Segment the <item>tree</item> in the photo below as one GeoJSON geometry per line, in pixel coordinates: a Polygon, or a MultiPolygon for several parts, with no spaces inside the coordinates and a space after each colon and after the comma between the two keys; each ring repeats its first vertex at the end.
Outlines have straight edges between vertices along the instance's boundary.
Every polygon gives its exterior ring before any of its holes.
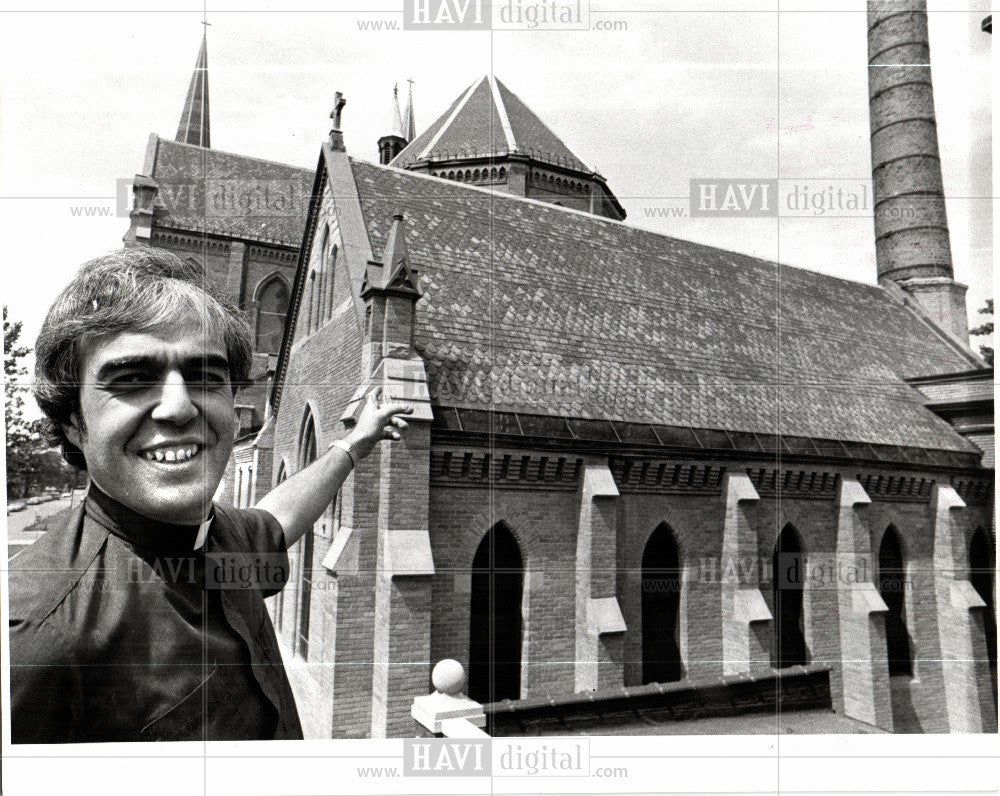
{"type": "Polygon", "coordinates": [[[22,361],[32,350],[28,347],[18,345],[23,323],[8,321],[8,310],[5,304],[3,308],[5,414],[6,442],[7,494],[8,500],[25,496],[36,482],[38,473],[44,463],[40,455],[45,446],[42,437],[40,420],[27,420],[24,411],[24,394],[29,390],[23,379],[29,373],[22,361]]]}
{"type": "MultiPolygon", "coordinates": [[[[993,299],[986,299],[986,306],[979,310],[980,314],[989,316],[989,320],[978,326],[971,329],[969,334],[974,336],[987,335],[992,336],[994,330],[993,313],[993,299]]],[[[980,352],[984,359],[992,366],[993,362],[994,351],[992,347],[987,345],[980,345],[980,352]]]]}
{"type": "Polygon", "coordinates": [[[18,345],[23,328],[21,321],[13,322],[8,319],[8,310],[5,304],[3,308],[5,416],[6,440],[7,500],[22,498],[47,486],[61,490],[77,486],[84,480],[82,474],[66,462],[58,449],[48,445],[45,439],[42,420],[27,420],[24,409],[24,395],[30,390],[27,381],[28,370],[23,363],[24,357],[31,353],[30,347],[18,345]]]}

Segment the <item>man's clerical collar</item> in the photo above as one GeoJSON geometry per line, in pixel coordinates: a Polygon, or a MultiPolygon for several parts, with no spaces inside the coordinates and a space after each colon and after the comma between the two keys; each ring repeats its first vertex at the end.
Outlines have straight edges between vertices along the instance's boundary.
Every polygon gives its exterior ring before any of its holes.
{"type": "Polygon", "coordinates": [[[85,500],[85,512],[95,521],[117,536],[137,547],[165,552],[180,553],[190,553],[203,547],[213,517],[212,513],[201,525],[181,525],[157,521],[133,511],[105,493],[92,480],[85,500]]]}

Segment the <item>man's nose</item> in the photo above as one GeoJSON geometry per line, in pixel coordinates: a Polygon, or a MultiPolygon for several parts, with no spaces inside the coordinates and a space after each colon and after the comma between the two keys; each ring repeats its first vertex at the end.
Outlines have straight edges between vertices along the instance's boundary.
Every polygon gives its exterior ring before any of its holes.
{"type": "Polygon", "coordinates": [[[196,418],[199,410],[193,401],[189,388],[182,375],[176,372],[171,372],[166,374],[159,394],[157,403],[152,412],[153,419],[176,424],[184,424],[196,418]]]}

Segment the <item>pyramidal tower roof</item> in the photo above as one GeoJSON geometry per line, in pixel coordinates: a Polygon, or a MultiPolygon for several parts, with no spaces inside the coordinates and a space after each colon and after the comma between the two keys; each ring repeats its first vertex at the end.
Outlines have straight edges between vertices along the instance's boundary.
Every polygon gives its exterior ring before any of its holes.
{"type": "Polygon", "coordinates": [[[393,161],[391,165],[403,167],[420,160],[519,153],[547,162],[586,172],[590,170],[542,120],[518,97],[493,75],[486,75],[471,84],[432,125],[413,140],[393,161]]]}
{"type": "MultiPolygon", "coordinates": [[[[416,136],[407,138],[407,145],[387,159],[379,160],[383,164],[535,199],[619,220],[625,219],[626,212],[601,175],[589,168],[524,102],[493,75],[485,75],[466,88],[430,127],[416,136]]],[[[412,97],[408,103],[405,123],[412,131],[412,97]]]]}
{"type": "Polygon", "coordinates": [[[209,96],[207,52],[207,35],[203,35],[200,49],[188,91],[175,140],[179,142],[210,148],[209,96]]]}

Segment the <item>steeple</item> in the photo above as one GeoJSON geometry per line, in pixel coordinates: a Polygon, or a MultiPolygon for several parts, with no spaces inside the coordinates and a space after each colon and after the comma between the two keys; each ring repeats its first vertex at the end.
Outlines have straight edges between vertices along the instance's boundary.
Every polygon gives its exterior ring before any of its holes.
{"type": "Polygon", "coordinates": [[[392,103],[388,126],[390,131],[378,139],[379,161],[382,165],[388,164],[408,143],[400,110],[398,98],[398,84],[394,86],[392,103]]]}
{"type": "Polygon", "coordinates": [[[415,128],[415,123],[413,107],[413,101],[412,86],[414,81],[408,78],[407,81],[409,85],[406,107],[403,120],[404,126],[404,130],[403,137],[406,139],[407,143],[411,141],[416,137],[415,128]]]}
{"type": "Polygon", "coordinates": [[[210,148],[209,99],[207,52],[207,28],[201,44],[194,72],[192,76],[175,140],[182,143],[192,144],[206,148],[210,148]]]}
{"type": "Polygon", "coordinates": [[[389,131],[388,135],[393,135],[406,138],[398,99],[398,84],[394,84],[392,105],[390,114],[389,131]]]}

